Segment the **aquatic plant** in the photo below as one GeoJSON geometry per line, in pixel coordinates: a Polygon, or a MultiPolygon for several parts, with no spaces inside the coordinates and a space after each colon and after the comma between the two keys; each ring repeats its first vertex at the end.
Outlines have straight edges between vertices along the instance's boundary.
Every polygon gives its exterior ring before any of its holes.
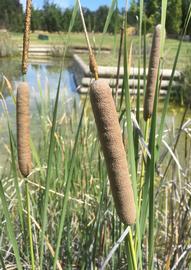
{"type": "Polygon", "coordinates": [[[104,155],[107,167],[112,192],[114,199],[117,212],[122,221],[126,224],[134,224],[136,216],[136,212],[133,192],[130,179],[126,157],[126,153],[124,147],[122,139],[121,131],[115,106],[114,101],[112,95],[112,91],[107,82],[101,80],[97,80],[91,85],[90,94],[90,98],[93,111],[104,155]]]}
{"type": "Polygon", "coordinates": [[[154,100],[156,87],[157,87],[157,79],[159,64],[160,58],[161,38],[161,25],[157,25],[154,32],[151,50],[150,55],[149,70],[148,68],[147,82],[145,95],[144,100],[144,111],[143,109],[144,120],[146,121],[150,118],[151,118],[153,111],[154,100]]]}
{"type": "Polygon", "coordinates": [[[26,3],[25,21],[24,35],[23,38],[23,47],[22,64],[22,74],[26,74],[27,70],[28,60],[28,53],[29,49],[30,35],[31,17],[32,4],[32,0],[27,0],[26,3]]]}
{"type": "Polygon", "coordinates": [[[17,118],[17,133],[18,155],[19,167],[23,176],[26,177],[30,174],[31,170],[31,165],[32,165],[31,161],[30,140],[30,123],[29,102],[29,87],[27,83],[25,82],[21,82],[18,87],[17,90],[16,106],[17,118]]]}

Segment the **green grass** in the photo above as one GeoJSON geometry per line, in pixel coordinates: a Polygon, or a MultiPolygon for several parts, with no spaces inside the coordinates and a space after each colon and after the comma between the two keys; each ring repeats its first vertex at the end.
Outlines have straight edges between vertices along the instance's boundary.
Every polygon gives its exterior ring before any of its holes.
{"type": "MultiPolygon", "coordinates": [[[[30,38],[32,46],[33,44],[50,45],[62,45],[65,43],[65,39],[67,35],[67,33],[61,33],[63,32],[57,33],[40,32],[36,32],[31,34],[30,38]],[[47,34],[49,38],[49,40],[47,41],[43,41],[38,39],[38,37],[39,33],[47,34]]],[[[84,38],[84,33],[71,33],[70,36],[72,46],[85,46],[86,48],[86,41],[84,38]]],[[[112,48],[113,44],[113,35],[110,34],[106,34],[104,40],[104,47],[112,48]]],[[[97,34],[90,33],[90,38],[93,45],[93,41],[94,37],[95,37],[97,45],[99,45],[102,39],[102,33],[95,33],[97,34]]],[[[14,41],[21,45],[22,43],[22,33],[11,33],[11,36],[14,41]]]]}
{"type": "MultiPolygon", "coordinates": [[[[104,36],[102,47],[109,48],[112,50],[115,48],[114,43],[115,37],[117,41],[116,48],[113,53],[112,62],[109,54],[102,54],[98,55],[97,62],[98,60],[99,65],[108,66],[108,65],[117,66],[117,55],[119,44],[119,40],[120,38],[118,33],[116,36],[106,33],[104,36]]],[[[38,39],[38,33],[31,33],[31,45],[38,45],[38,44],[46,46],[50,45],[54,46],[59,45],[64,45],[67,33],[46,33],[49,37],[49,41],[42,41],[38,39]]],[[[164,64],[164,68],[172,68],[172,62],[175,57],[178,46],[179,41],[175,39],[168,39],[168,37],[165,41],[164,58],[165,59],[164,64]]],[[[190,42],[183,42],[178,63],[177,65],[177,69],[182,70],[187,66],[190,61],[191,57],[191,49],[190,42]]],[[[134,36],[132,37],[128,37],[127,44],[128,48],[133,40],[133,57],[132,66],[138,67],[138,53],[139,47],[138,36],[134,36]]],[[[83,33],[70,33],[70,46],[86,47],[86,42],[83,33]]],[[[92,46],[96,45],[98,49],[102,42],[102,33],[98,33],[92,34],[90,32],[90,39],[92,46]]],[[[12,40],[18,44],[22,45],[22,34],[16,33],[11,33],[12,40]]],[[[147,65],[148,63],[149,54],[151,43],[151,37],[148,36],[146,40],[147,44],[147,65]]],[[[89,59],[87,54],[81,54],[82,58],[88,63],[88,59],[89,59]]]]}
{"type": "MultiPolygon", "coordinates": [[[[165,43],[164,54],[164,68],[172,68],[172,63],[175,57],[179,42],[178,40],[173,39],[166,39],[165,43]]],[[[180,70],[184,70],[186,66],[190,63],[191,55],[191,49],[190,42],[183,42],[182,47],[177,65],[177,69],[180,70]]],[[[109,54],[99,53],[97,56],[97,61],[99,65],[108,66],[117,66],[118,56],[117,51],[118,53],[118,46],[116,50],[112,53],[112,58],[110,52],[109,54]]],[[[138,67],[138,63],[139,59],[138,55],[138,37],[129,37],[127,43],[128,48],[130,47],[131,41],[133,42],[132,63],[132,67],[138,67]]],[[[149,56],[151,43],[151,38],[147,38],[147,42],[148,46],[146,57],[147,57],[146,62],[148,67],[149,60],[149,56]]],[[[81,54],[82,59],[83,59],[87,64],[89,59],[87,54],[81,54]]],[[[143,67],[143,63],[142,61],[141,67],[143,67]]],[[[118,43],[119,41],[119,35],[118,38],[118,43]]]]}

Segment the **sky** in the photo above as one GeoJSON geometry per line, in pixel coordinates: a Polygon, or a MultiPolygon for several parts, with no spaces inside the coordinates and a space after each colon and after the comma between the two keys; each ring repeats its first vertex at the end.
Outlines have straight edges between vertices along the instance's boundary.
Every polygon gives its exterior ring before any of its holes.
{"type": "MultiPolygon", "coordinates": [[[[112,1],[113,0],[81,0],[81,2],[82,6],[86,7],[92,10],[96,10],[100,5],[106,5],[110,6],[112,1]]],[[[49,0],[50,3],[54,3],[63,8],[72,7],[74,4],[75,0],[49,0]]],[[[42,0],[32,0],[33,6],[36,8],[41,8],[43,5],[44,1],[42,0]]],[[[118,0],[118,7],[120,8],[125,7],[125,4],[126,0],[118,0]]],[[[20,0],[20,4],[21,2],[25,8],[25,6],[26,0],[20,0]]]]}

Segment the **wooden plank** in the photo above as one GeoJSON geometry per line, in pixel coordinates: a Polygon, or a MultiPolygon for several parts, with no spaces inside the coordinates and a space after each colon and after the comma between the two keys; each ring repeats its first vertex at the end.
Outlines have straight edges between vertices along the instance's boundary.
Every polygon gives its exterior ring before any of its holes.
{"type": "MultiPolygon", "coordinates": [[[[77,90],[80,94],[87,94],[89,90],[89,87],[78,87],[77,90]]],[[[130,89],[130,94],[132,95],[136,95],[137,91],[136,89],[130,89]]],[[[166,90],[160,90],[160,95],[162,96],[166,96],[167,92],[166,90]]],[[[120,87],[118,90],[118,94],[121,94],[122,93],[122,89],[120,87]]],[[[143,95],[143,89],[140,89],[140,94],[143,95]]],[[[114,91],[113,92],[114,94],[114,91]]],[[[173,95],[173,92],[172,93],[173,95]]]]}
{"type": "MultiPolygon", "coordinates": [[[[117,67],[112,67],[98,66],[98,73],[100,78],[104,77],[105,78],[109,78],[114,77],[115,79],[117,72],[117,67]]],[[[75,64],[76,64],[82,68],[84,75],[84,77],[92,77],[92,75],[89,69],[89,66],[86,64],[84,62],[78,55],[74,54],[73,57],[75,64]]],[[[163,78],[163,79],[168,80],[170,79],[172,72],[172,70],[170,69],[163,69],[162,71],[161,69],[161,74],[163,78]]],[[[130,78],[137,78],[139,74],[139,69],[135,67],[134,67],[130,69],[130,78]]],[[[181,80],[182,78],[182,74],[181,72],[176,70],[174,76],[174,80],[181,80]]],[[[124,74],[124,71],[123,67],[120,68],[119,77],[122,78],[124,74]]],[[[143,78],[144,76],[144,70],[142,67],[140,70],[140,77],[143,78]]],[[[148,69],[146,69],[146,76],[148,72],[148,69]]]]}
{"type": "MultiPolygon", "coordinates": [[[[90,85],[92,81],[92,78],[87,77],[83,77],[81,81],[81,85],[86,87],[90,85]]],[[[138,79],[129,79],[129,84],[130,88],[137,88],[138,84],[138,79]]],[[[103,78],[104,81],[108,81],[106,82],[109,83],[110,87],[116,87],[116,79],[103,78]]],[[[161,85],[161,89],[167,89],[169,85],[169,80],[162,80],[161,85]]],[[[177,87],[176,88],[180,87],[180,86],[179,82],[175,81],[173,81],[172,86],[173,88],[177,87]]],[[[123,79],[119,79],[119,88],[121,88],[123,83],[123,79]]],[[[140,87],[143,88],[144,84],[144,80],[140,80],[140,87]]]]}

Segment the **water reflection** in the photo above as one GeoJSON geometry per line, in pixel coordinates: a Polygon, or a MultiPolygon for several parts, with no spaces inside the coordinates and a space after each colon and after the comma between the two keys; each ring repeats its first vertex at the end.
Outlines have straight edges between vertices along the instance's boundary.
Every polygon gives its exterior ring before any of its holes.
{"type": "MultiPolygon", "coordinates": [[[[60,63],[52,60],[47,62],[40,62],[34,61],[29,64],[26,79],[30,86],[30,93],[31,107],[34,102],[38,101],[40,97],[40,89],[43,95],[48,91],[49,93],[50,101],[55,99],[57,89],[59,80],[61,65],[60,63]]],[[[8,59],[4,60],[0,59],[0,74],[2,74],[0,77],[0,85],[2,85],[3,79],[3,74],[9,80],[13,88],[14,92],[16,92],[16,89],[19,83],[22,79],[20,68],[21,65],[19,60],[12,60],[8,59]]],[[[62,72],[60,89],[61,95],[65,97],[66,99],[79,98],[76,92],[76,88],[73,75],[70,69],[70,62],[67,62],[66,67],[62,72]]],[[[3,94],[6,99],[6,103],[8,108],[8,111],[11,112],[15,110],[15,107],[10,96],[9,97],[9,92],[5,84],[3,87],[3,94]]],[[[2,112],[2,105],[0,108],[0,115],[2,112]]]]}

